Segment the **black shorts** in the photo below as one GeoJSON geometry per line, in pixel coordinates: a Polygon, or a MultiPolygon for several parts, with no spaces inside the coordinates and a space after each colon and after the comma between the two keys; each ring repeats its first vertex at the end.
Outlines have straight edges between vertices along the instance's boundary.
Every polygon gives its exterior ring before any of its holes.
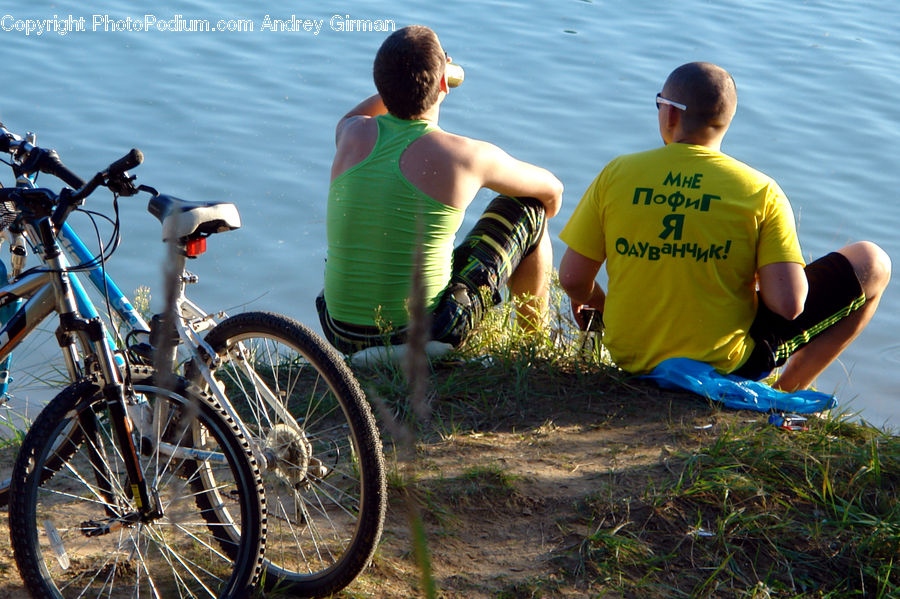
{"type": "MultiPolygon", "coordinates": [[[[487,309],[502,302],[502,290],[506,287],[510,277],[522,260],[537,247],[546,226],[546,213],[542,204],[534,198],[516,198],[500,195],[492,200],[474,227],[454,251],[451,279],[441,296],[431,316],[431,339],[458,346],[481,321],[487,309]]],[[[341,352],[348,354],[375,346],[405,343],[407,331],[405,327],[387,332],[380,331],[377,327],[356,325],[335,320],[328,313],[323,293],[316,298],[316,305],[325,337],[341,352]]]]}
{"type": "Polygon", "coordinates": [[[756,345],[746,362],[731,374],[755,380],[766,377],[773,369],[784,364],[790,355],[805,345],[813,338],[864,305],[866,301],[865,294],[849,260],[840,253],[833,252],[807,265],[805,269],[809,289],[803,311],[795,320],[787,320],[768,309],[760,297],[758,311],[749,332],[756,345]]]}

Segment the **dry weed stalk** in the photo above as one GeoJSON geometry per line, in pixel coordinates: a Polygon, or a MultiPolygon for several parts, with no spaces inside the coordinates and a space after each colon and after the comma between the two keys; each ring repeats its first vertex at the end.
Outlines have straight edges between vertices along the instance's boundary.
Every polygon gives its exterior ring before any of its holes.
{"type": "MultiPolygon", "coordinates": [[[[425,348],[430,336],[430,317],[425,308],[425,289],[423,275],[423,257],[421,243],[417,243],[408,309],[410,316],[407,339],[407,350],[403,363],[403,371],[407,381],[408,399],[413,417],[407,425],[402,424],[387,407],[383,399],[376,394],[370,394],[386,428],[398,444],[398,457],[400,473],[404,480],[403,492],[408,521],[413,540],[413,553],[420,571],[420,583],[424,597],[431,599],[438,595],[432,572],[422,512],[422,507],[414,488],[416,429],[420,424],[426,424],[430,421],[431,407],[428,396],[429,366],[425,348]]],[[[420,225],[419,240],[422,236],[420,225]]]]}

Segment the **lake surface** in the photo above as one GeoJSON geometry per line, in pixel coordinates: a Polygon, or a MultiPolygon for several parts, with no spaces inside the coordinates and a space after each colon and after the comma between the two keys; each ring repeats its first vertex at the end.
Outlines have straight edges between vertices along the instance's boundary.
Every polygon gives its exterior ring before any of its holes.
{"type": "MultiPolygon", "coordinates": [[[[136,171],[139,181],[185,199],[234,201],[245,221],[242,230],[210,239],[209,252],[193,265],[202,282],[190,293],[203,307],[271,309],[287,313],[319,329],[312,300],[321,288],[325,246],[325,201],[337,118],[374,91],[370,64],[386,32],[359,30],[359,21],[427,24],[436,30],[445,48],[466,70],[466,83],[452,92],[442,107],[441,126],[450,131],[492,141],[518,158],[550,168],[567,186],[562,213],[551,222],[557,263],[564,248],[556,237],[594,175],[615,155],[659,146],[654,96],[673,67],[694,60],[714,61],[731,71],[738,85],[740,107],[722,150],[775,177],[792,200],[805,256],[812,259],[854,240],[872,239],[896,259],[900,255],[897,162],[900,157],[900,59],[895,47],[900,5],[885,2],[673,1],[662,3],[564,0],[460,2],[318,2],[290,9],[273,2],[210,1],[137,3],[114,0],[91,5],[68,2],[0,9],[0,34],[4,71],[0,118],[13,132],[36,131],[39,146],[55,147],[76,172],[91,174],[135,146],[143,150],[146,162],[136,171]],[[232,31],[196,31],[199,19],[232,31]]],[[[900,342],[898,338],[898,283],[890,287],[871,326],[816,383],[872,423],[900,426],[895,387],[900,379],[900,342]]],[[[160,290],[160,229],[140,198],[120,201],[124,241],[110,268],[126,294],[143,285],[160,290]]],[[[109,196],[99,193],[90,200],[91,207],[109,213],[109,196]]],[[[86,237],[90,230],[86,221],[72,223],[86,237]]]]}

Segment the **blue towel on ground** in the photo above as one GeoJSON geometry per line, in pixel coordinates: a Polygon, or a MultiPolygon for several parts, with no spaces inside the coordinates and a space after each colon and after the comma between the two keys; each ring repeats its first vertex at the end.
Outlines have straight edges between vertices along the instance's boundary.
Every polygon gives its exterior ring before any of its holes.
{"type": "Polygon", "coordinates": [[[724,375],[719,373],[711,366],[705,363],[685,358],[670,358],[657,365],[645,378],[655,381],[662,388],[687,390],[714,401],[721,402],[728,408],[752,410],[762,412],[774,411],[800,413],[812,413],[832,408],[837,404],[836,397],[819,391],[804,390],[791,393],[778,391],[766,384],[732,375],[724,375]]]}

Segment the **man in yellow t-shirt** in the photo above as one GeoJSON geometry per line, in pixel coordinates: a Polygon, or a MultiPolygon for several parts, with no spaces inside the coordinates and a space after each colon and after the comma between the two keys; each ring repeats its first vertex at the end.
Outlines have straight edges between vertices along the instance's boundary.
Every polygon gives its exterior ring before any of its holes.
{"type": "Polygon", "coordinates": [[[794,355],[775,384],[786,391],[806,388],[870,321],[890,277],[890,258],[870,241],[853,243],[804,267],[790,203],[776,181],[721,152],[721,143],[735,113],[738,95],[730,73],[711,63],[690,63],[673,70],[656,100],[663,147],[613,159],[591,184],[559,237],[569,246],[560,265],[560,282],[570,297],[577,321],[585,305],[601,311],[606,326],[604,341],[618,366],[633,373],[647,373],[666,358],[681,357],[707,362],[721,372],[759,379],[794,355]],[[594,279],[604,262],[609,276],[608,295],[594,279]]]}

